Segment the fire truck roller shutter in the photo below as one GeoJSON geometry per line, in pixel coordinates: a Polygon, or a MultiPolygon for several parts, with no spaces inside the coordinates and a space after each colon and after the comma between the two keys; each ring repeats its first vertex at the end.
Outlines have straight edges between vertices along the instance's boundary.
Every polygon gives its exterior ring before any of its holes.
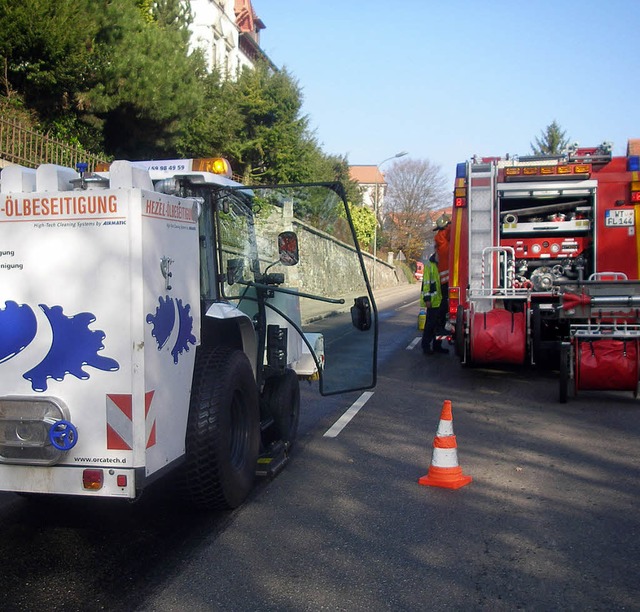
{"type": "Polygon", "coordinates": [[[502,309],[494,309],[484,313],[473,313],[471,320],[470,333],[470,355],[472,363],[505,363],[524,364],[526,349],[526,322],[524,312],[512,312],[502,309]]]}

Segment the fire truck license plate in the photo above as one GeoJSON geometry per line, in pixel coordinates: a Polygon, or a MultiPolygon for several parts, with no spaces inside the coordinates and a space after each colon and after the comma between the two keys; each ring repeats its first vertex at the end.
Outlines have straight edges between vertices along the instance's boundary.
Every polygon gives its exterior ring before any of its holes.
{"type": "Polygon", "coordinates": [[[634,226],[634,210],[626,209],[610,209],[605,211],[605,226],[609,227],[634,226]]]}

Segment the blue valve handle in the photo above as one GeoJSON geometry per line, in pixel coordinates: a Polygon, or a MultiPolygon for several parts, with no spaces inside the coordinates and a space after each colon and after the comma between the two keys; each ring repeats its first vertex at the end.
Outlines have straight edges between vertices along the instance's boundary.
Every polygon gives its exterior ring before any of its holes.
{"type": "Polygon", "coordinates": [[[52,445],[57,449],[63,451],[68,451],[76,445],[78,436],[77,429],[71,422],[64,420],[59,420],[49,428],[49,439],[52,445]]]}

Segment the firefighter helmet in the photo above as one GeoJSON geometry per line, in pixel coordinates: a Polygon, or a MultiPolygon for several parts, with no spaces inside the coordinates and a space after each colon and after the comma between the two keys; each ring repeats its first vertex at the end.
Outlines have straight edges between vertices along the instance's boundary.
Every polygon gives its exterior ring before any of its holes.
{"type": "Polygon", "coordinates": [[[445,228],[451,221],[450,217],[446,214],[443,214],[436,220],[434,230],[441,230],[445,228]]]}

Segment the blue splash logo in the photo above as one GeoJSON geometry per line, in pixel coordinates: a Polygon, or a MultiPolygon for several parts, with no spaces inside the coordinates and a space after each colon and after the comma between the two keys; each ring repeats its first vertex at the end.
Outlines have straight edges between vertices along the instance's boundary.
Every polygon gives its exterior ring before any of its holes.
{"type": "Polygon", "coordinates": [[[25,305],[19,305],[13,301],[5,302],[5,308],[0,310],[0,328],[3,332],[0,336],[0,363],[8,360],[15,356],[28,346],[35,337],[37,329],[37,323],[35,315],[31,308],[25,305]]]}
{"type": "MultiPolygon", "coordinates": [[[[102,330],[92,330],[88,327],[97,319],[91,312],[79,313],[73,316],[65,316],[62,306],[48,306],[39,304],[50,324],[52,335],[52,344],[47,354],[41,362],[23,374],[23,377],[31,382],[32,389],[37,392],[47,391],[47,379],[62,381],[66,375],[70,374],[81,380],[90,379],[89,375],[83,368],[88,366],[105,371],[117,371],[120,365],[113,359],[97,354],[104,348],[103,341],[106,336],[102,330]]],[[[19,305],[14,301],[6,301],[4,309],[0,309],[0,363],[5,362],[16,356],[32,342],[37,332],[37,320],[32,308],[25,304],[19,305]]]]}
{"type": "Polygon", "coordinates": [[[178,317],[178,330],[177,337],[171,352],[175,364],[177,364],[182,353],[189,351],[189,344],[195,345],[196,339],[192,332],[193,328],[193,319],[190,315],[191,306],[187,304],[183,306],[181,299],[177,299],[174,305],[174,298],[159,296],[159,305],[156,309],[155,314],[147,314],[146,321],[153,326],[152,335],[155,339],[159,350],[163,348],[169,339],[176,323],[176,308],[178,317]]]}

